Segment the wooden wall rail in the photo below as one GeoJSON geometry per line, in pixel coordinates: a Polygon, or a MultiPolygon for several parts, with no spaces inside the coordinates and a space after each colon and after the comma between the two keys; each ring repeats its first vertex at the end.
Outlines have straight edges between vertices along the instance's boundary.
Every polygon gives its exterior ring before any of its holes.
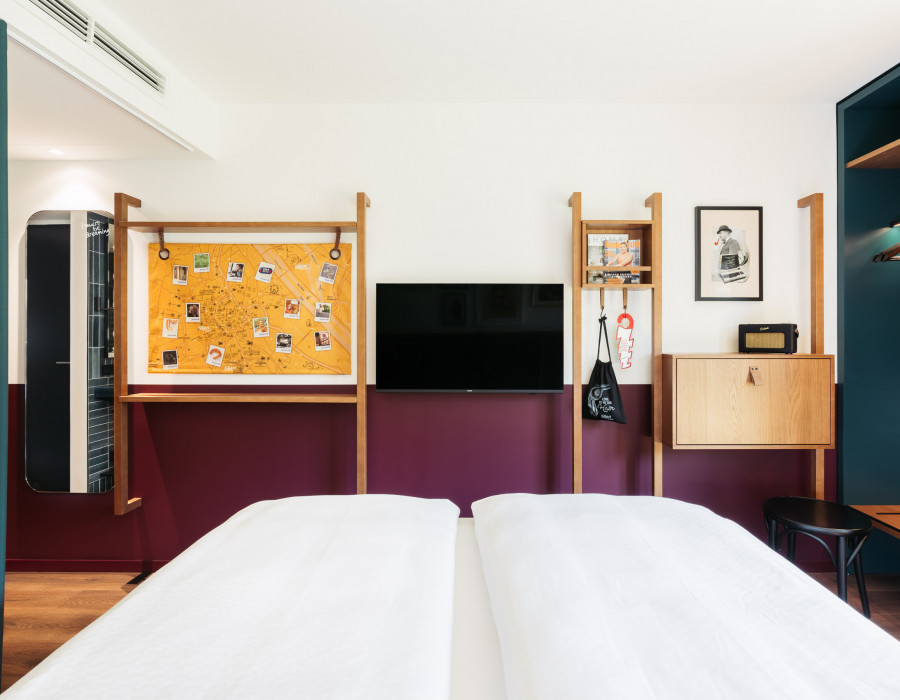
{"type": "Polygon", "coordinates": [[[115,330],[114,353],[114,511],[116,515],[123,515],[141,506],[142,498],[129,496],[129,421],[130,405],[137,403],[165,403],[182,402],[205,403],[355,403],[357,423],[357,456],[356,471],[357,493],[365,493],[367,488],[366,435],[366,286],[365,259],[366,209],[372,205],[366,193],[356,194],[356,221],[279,222],[165,221],[158,222],[134,221],[129,218],[129,208],[141,208],[141,200],[122,193],[115,193],[114,251],[114,326],[115,330]],[[329,231],[336,228],[356,234],[356,380],[356,394],[269,393],[212,392],[208,393],[128,393],[128,331],[128,229],[162,234],[166,228],[197,233],[219,232],[225,230],[256,231],[329,231]]]}

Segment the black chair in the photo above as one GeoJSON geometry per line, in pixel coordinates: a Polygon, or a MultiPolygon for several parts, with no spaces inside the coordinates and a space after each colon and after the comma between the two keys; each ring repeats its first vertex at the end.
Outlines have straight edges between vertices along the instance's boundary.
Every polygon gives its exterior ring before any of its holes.
{"type": "Polygon", "coordinates": [[[872,530],[872,522],[867,516],[850,507],[811,498],[795,497],[777,497],[766,499],[763,508],[769,546],[778,552],[783,536],[788,535],[787,559],[794,562],[795,536],[798,532],[817,541],[824,547],[836,569],[838,594],[842,601],[847,601],[847,572],[849,565],[853,565],[864,614],[869,619],[870,613],[863,572],[861,551],[872,530]],[[836,537],[835,553],[821,536],[836,537]]]}

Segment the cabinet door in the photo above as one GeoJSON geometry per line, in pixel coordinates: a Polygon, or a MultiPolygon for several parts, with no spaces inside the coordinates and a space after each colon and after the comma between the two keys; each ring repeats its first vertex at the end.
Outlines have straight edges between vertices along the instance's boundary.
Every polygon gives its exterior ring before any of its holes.
{"type": "Polygon", "coordinates": [[[832,365],[830,358],[779,357],[770,359],[742,358],[680,358],[676,360],[677,444],[682,445],[827,445],[831,443],[833,382],[832,365]],[[750,367],[757,368],[757,384],[751,376],[750,367]]]}

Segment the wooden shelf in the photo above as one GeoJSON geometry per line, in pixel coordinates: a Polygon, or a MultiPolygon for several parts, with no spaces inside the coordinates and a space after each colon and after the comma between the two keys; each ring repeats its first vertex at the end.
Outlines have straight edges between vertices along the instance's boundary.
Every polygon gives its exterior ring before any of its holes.
{"type": "Polygon", "coordinates": [[[271,230],[275,229],[288,230],[304,230],[315,229],[328,230],[338,228],[348,231],[355,231],[358,223],[354,221],[286,222],[208,222],[192,221],[188,222],[168,221],[151,222],[141,221],[123,221],[118,224],[132,230],[156,232],[160,229],[183,229],[206,230],[241,229],[271,230]]]}
{"type": "Polygon", "coordinates": [[[637,284],[632,283],[626,284],[613,283],[608,284],[584,283],[581,288],[592,289],[632,290],[641,290],[652,289],[656,286],[652,284],[645,284],[641,283],[637,284]]]}
{"type": "Polygon", "coordinates": [[[327,403],[354,404],[358,402],[355,394],[302,394],[280,393],[235,393],[213,392],[211,393],[140,393],[124,395],[119,397],[120,402],[135,403],[294,403],[310,403],[323,404],[327,403]]]}
{"type": "Polygon", "coordinates": [[[601,271],[624,272],[631,272],[652,271],[652,267],[650,266],[585,266],[585,269],[589,271],[601,271]]]}
{"type": "Polygon", "coordinates": [[[857,158],[847,163],[846,167],[856,169],[900,169],[900,139],[895,141],[857,158]]]}
{"type": "Polygon", "coordinates": [[[595,231],[624,230],[645,230],[651,227],[653,221],[641,220],[582,220],[587,230],[595,231]]]}

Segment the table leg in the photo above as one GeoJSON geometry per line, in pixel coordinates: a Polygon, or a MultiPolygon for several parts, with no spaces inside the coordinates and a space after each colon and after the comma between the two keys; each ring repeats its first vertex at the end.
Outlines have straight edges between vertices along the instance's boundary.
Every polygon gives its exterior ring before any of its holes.
{"type": "Polygon", "coordinates": [[[766,520],[769,547],[774,550],[776,550],[777,534],[777,521],[768,517],[766,520]]]}
{"type": "Polygon", "coordinates": [[[847,577],[847,549],[845,537],[837,537],[836,550],[837,590],[839,598],[845,602],[847,601],[846,581],[847,577]]]}

